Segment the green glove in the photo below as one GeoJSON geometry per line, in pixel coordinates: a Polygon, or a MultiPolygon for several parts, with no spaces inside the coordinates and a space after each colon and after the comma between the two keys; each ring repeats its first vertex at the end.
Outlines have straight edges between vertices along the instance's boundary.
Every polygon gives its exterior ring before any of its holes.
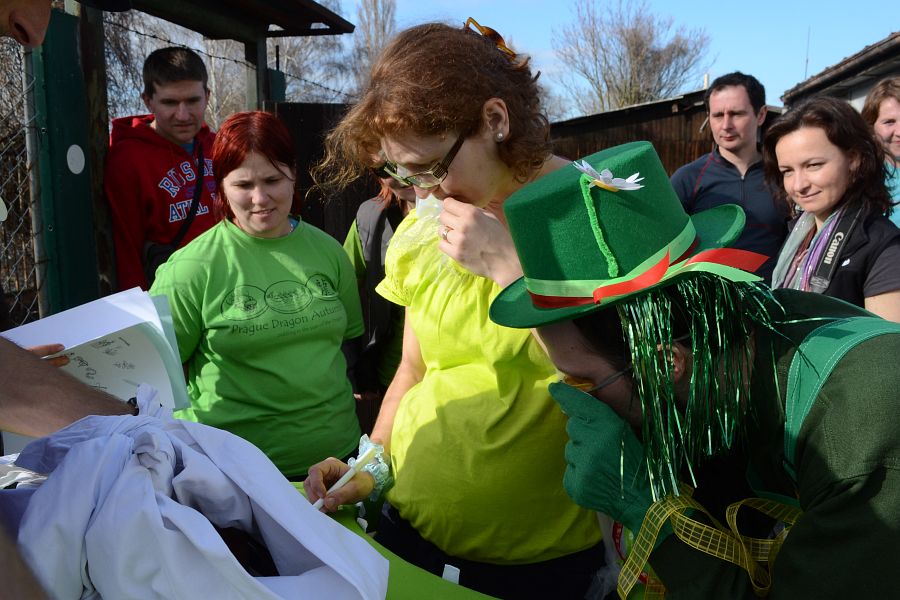
{"type": "Polygon", "coordinates": [[[629,426],[605,403],[584,392],[563,383],[553,383],[549,388],[550,393],[569,417],[567,431],[570,439],[565,448],[567,467],[564,478],[564,488],[577,504],[607,514],[636,534],[640,529],[644,517],[653,501],[641,444],[629,426]]]}

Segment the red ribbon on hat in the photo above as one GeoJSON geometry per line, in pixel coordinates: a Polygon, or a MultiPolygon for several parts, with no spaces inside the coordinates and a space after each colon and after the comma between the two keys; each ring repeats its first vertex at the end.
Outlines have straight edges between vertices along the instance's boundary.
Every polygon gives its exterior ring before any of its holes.
{"type": "Polygon", "coordinates": [[[678,265],[676,272],[696,263],[715,263],[753,273],[769,258],[759,253],[731,248],[716,248],[703,251],[683,262],[670,262],[668,252],[656,265],[632,279],[596,288],[591,297],[568,297],[539,295],[529,291],[533,303],[537,308],[549,309],[573,307],[595,303],[600,304],[604,299],[626,295],[644,290],[662,281],[672,265],[678,265]]]}

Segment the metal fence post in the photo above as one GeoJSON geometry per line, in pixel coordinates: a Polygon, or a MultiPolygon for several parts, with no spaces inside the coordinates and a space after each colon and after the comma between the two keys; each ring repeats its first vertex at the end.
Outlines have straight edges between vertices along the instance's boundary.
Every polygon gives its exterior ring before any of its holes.
{"type": "Polygon", "coordinates": [[[38,156],[37,130],[35,104],[35,83],[32,50],[28,48],[23,48],[23,74],[24,104],[23,108],[25,132],[26,164],[30,193],[29,212],[31,219],[35,274],[39,312],[41,316],[49,314],[49,304],[45,282],[47,258],[43,240],[43,222],[41,208],[40,162],[38,156]]]}
{"type": "Polygon", "coordinates": [[[26,148],[26,130],[28,123],[25,113],[25,92],[33,83],[24,72],[22,50],[13,39],[0,39],[0,194],[9,211],[6,221],[0,225],[0,285],[4,293],[0,297],[0,328],[12,327],[38,318],[37,288],[30,206],[29,185],[30,174],[26,148]]]}

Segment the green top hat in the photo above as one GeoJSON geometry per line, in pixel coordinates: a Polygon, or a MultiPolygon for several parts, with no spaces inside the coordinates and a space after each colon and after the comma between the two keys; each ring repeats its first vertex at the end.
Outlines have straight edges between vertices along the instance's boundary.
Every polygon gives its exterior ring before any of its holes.
{"type": "Polygon", "coordinates": [[[755,281],[761,278],[746,271],[755,271],[767,257],[743,250],[724,248],[739,236],[746,218],[738,205],[722,205],[687,216],[651,143],[635,142],[601,151],[551,173],[520,189],[507,200],[504,210],[525,275],[502,291],[491,305],[490,317],[499,324],[522,329],[574,318],[670,282],[675,277],[694,271],[708,271],[733,281],[755,281]]]}

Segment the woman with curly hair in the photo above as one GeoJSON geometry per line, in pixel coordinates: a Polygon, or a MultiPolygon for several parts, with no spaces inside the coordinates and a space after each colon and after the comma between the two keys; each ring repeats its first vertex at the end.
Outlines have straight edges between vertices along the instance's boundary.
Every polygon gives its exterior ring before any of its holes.
{"type": "Polygon", "coordinates": [[[416,26],[397,35],[376,62],[361,98],[331,133],[319,175],[342,185],[363,173],[379,153],[389,174],[414,187],[420,202],[394,233],[385,260],[386,275],[377,292],[406,309],[401,362],[385,396],[371,439],[382,446],[381,460],[340,490],[326,496],[325,489],[348,468],[333,458],[311,469],[306,485],[311,501],[325,496],[326,511],[384,490],[389,466],[394,480],[375,538],[403,558],[437,574],[458,569],[458,583],[498,597],[582,598],[604,557],[597,515],[576,506],[563,492],[565,419],[546,389],[556,370],[531,332],[498,327],[488,316],[490,301],[522,272],[501,210],[508,197],[525,185],[539,185],[542,176],[569,163],[551,153],[548,121],[541,111],[538,86],[527,57],[514,53],[497,33],[470,20],[463,28],[435,23],[416,26]]]}

